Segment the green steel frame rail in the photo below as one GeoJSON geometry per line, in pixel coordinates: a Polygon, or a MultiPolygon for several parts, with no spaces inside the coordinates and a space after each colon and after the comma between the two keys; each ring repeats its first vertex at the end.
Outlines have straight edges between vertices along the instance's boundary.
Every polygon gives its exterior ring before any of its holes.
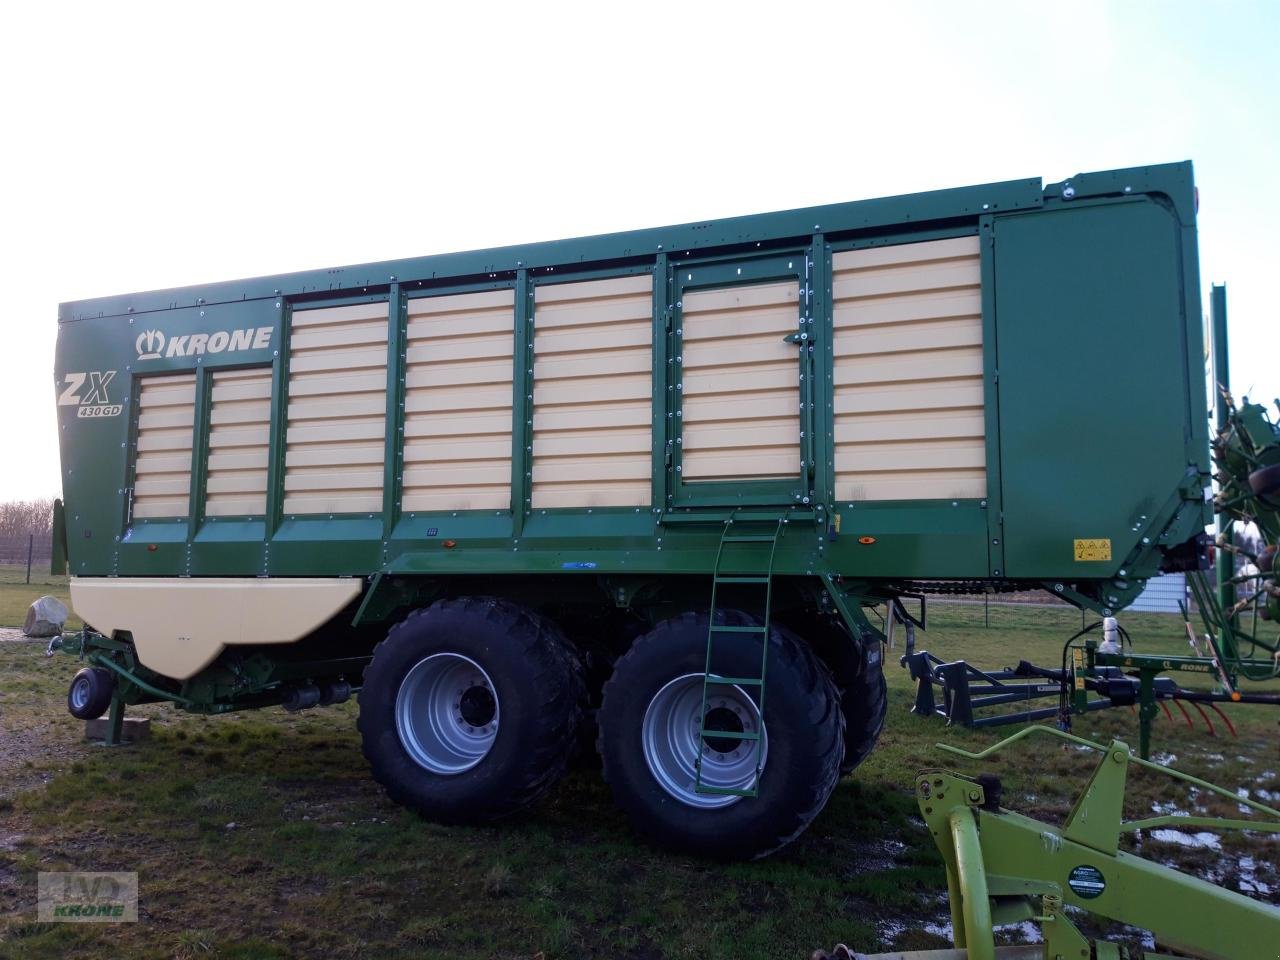
{"type": "Polygon", "coordinates": [[[46,650],[46,657],[60,652],[72,655],[91,666],[110,671],[115,683],[108,715],[106,745],[118,745],[121,741],[125,708],[130,705],[154,702],[170,702],[184,711],[212,715],[281,704],[291,684],[305,683],[318,678],[338,677],[347,683],[348,695],[354,695],[362,688],[358,680],[370,657],[354,656],[316,660],[272,660],[258,653],[234,669],[217,672],[205,671],[175,690],[165,688],[166,679],[155,674],[139,662],[132,642],[104,636],[86,626],[77,633],[54,638],[46,650]]]}

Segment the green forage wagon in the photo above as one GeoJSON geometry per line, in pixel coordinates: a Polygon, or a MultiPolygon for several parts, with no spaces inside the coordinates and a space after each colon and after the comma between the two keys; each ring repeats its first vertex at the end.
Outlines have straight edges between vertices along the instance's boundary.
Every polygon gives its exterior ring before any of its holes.
{"type": "Polygon", "coordinates": [[[587,238],[419,258],[68,303],[60,308],[56,376],[65,505],[57,519],[75,610],[89,626],[63,644],[86,660],[68,695],[76,717],[111,713],[116,736],[126,704],[165,700],[204,714],[275,705],[297,710],[359,697],[359,727],[372,773],[396,800],[441,821],[488,821],[528,806],[554,785],[575,753],[597,749],[616,800],[645,834],[680,849],[727,857],[763,856],[797,836],[822,809],[838,779],[872,751],[885,717],[882,641],[922,619],[927,593],[1042,588],[1105,614],[1129,604],[1151,575],[1198,564],[1209,474],[1192,166],[1186,163],[1079,175],[1061,183],[1021,180],[587,238]]]}

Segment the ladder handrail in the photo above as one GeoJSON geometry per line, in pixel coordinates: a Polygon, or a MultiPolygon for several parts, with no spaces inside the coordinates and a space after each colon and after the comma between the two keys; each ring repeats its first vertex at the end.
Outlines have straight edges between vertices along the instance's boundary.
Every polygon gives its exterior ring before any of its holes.
{"type": "Polygon", "coordinates": [[[696,762],[695,788],[696,792],[717,793],[728,792],[742,796],[757,796],[763,760],[763,743],[764,707],[771,615],[773,576],[777,547],[787,520],[786,515],[766,516],[739,516],[736,508],[725,521],[714,564],[703,680],[699,734],[698,758],[696,762]],[[727,790],[705,786],[702,782],[702,740],[710,732],[704,727],[712,686],[726,684],[724,677],[711,671],[714,638],[717,632],[715,619],[718,586],[723,580],[721,568],[727,543],[735,542],[729,535],[736,522],[749,523],[774,523],[772,535],[742,541],[762,544],[768,539],[769,547],[763,578],[765,593],[763,609],[763,625],[759,628],[763,639],[759,680],[753,684],[759,691],[756,705],[760,736],[754,739],[755,763],[754,778],[750,790],[727,790]]]}

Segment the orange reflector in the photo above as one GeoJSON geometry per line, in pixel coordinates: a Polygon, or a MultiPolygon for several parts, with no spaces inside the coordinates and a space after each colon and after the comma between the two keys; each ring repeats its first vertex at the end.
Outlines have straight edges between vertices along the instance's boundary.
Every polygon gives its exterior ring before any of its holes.
{"type": "Polygon", "coordinates": [[[858,538],[858,542],[864,545],[868,545],[876,543],[876,538],[871,536],[865,536],[858,538]]]}
{"type": "Polygon", "coordinates": [[[456,540],[448,539],[443,542],[443,547],[447,549],[451,549],[456,546],[456,540]]]}

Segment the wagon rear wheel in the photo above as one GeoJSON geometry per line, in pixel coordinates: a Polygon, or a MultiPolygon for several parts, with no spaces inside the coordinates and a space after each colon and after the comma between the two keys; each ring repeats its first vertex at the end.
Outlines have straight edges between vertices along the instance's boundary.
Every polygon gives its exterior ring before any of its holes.
{"type": "Polygon", "coordinates": [[[489,597],[440,601],[397,624],[374,652],[361,689],[358,728],[374,776],[394,800],[433,819],[449,822],[485,822],[513,813],[539,799],[563,774],[575,742],[583,697],[583,681],[576,655],[555,624],[515,604],[489,597]]]}
{"type": "MultiPolygon", "coordinates": [[[[679,850],[729,859],[762,857],[797,837],[823,808],[837,781],[844,750],[839,695],[825,666],[793,633],[775,625],[770,629],[765,709],[761,718],[758,689],[747,684],[715,686],[702,716],[708,617],[689,613],[665,622],[637,640],[620,660],[605,688],[600,712],[598,744],[606,777],[616,800],[639,830],[659,843],[679,850]],[[759,764],[758,796],[739,796],[754,787],[759,764]],[[760,740],[741,738],[758,733],[760,740]]],[[[730,639],[721,674],[747,678],[758,673],[764,637],[749,633],[717,635],[730,639]]],[[[754,625],[758,621],[734,610],[722,614],[727,625],[754,625]]]]}

